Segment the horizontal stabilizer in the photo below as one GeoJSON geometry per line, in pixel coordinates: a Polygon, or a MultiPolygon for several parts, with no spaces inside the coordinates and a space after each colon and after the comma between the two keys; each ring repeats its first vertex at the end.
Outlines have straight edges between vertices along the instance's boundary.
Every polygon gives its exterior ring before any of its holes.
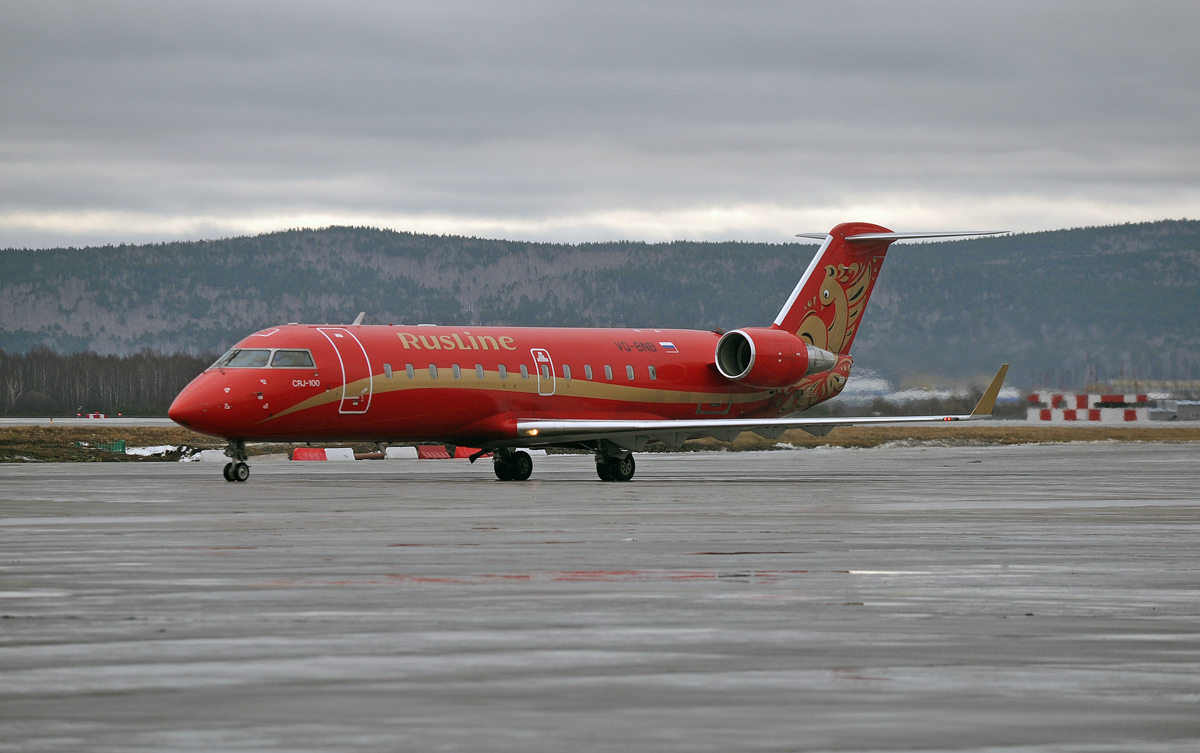
{"type": "Polygon", "coordinates": [[[910,239],[941,238],[954,237],[995,235],[1004,233],[1008,231],[963,231],[961,232],[930,232],[886,233],[867,233],[847,236],[846,240],[852,242],[881,241],[892,241],[910,239]]]}
{"type": "MultiPolygon", "coordinates": [[[[913,239],[940,238],[995,235],[1002,234],[1009,231],[967,231],[955,232],[943,231],[941,232],[909,232],[865,233],[846,236],[845,240],[852,242],[881,241],[891,241],[913,239]]],[[[824,233],[802,233],[795,236],[823,241],[828,235],[824,233]]]]}

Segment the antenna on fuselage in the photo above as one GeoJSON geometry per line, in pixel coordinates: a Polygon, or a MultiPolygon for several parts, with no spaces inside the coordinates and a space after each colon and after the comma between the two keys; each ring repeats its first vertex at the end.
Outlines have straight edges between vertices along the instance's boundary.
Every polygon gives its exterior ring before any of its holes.
{"type": "Polygon", "coordinates": [[[361,325],[365,316],[365,310],[364,312],[360,312],[354,320],[351,326],[361,325]]]}

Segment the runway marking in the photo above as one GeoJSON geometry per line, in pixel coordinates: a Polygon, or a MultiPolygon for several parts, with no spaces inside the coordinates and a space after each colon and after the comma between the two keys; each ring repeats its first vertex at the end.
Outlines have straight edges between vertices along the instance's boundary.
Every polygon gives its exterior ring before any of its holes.
{"type": "Polygon", "coordinates": [[[795,551],[733,551],[731,552],[697,552],[689,553],[690,556],[726,556],[749,555],[765,555],[788,554],[805,554],[809,552],[795,551]]]}
{"type": "MultiPolygon", "coordinates": [[[[496,581],[563,582],[625,582],[655,580],[674,581],[682,580],[751,579],[767,584],[776,582],[790,575],[809,574],[810,570],[725,570],[637,570],[561,571],[534,573],[488,573],[457,577],[443,577],[388,574],[377,578],[350,580],[295,580],[279,579],[253,584],[258,587],[361,586],[434,583],[443,584],[480,585],[496,581]]],[[[845,574],[849,571],[821,571],[828,574],[845,574]]]]}

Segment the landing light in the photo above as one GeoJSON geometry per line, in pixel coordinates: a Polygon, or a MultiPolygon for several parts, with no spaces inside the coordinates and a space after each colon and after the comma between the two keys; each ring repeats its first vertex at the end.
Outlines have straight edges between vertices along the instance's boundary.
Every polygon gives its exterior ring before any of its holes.
{"type": "Polygon", "coordinates": [[[536,429],[530,429],[526,431],[527,436],[534,436],[538,435],[538,430],[536,429]]]}

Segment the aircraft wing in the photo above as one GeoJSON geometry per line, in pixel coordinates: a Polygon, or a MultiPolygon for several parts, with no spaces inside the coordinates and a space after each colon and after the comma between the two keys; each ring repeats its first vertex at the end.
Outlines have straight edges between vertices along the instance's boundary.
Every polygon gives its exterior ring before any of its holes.
{"type": "Polygon", "coordinates": [[[713,437],[723,441],[731,441],[744,431],[752,431],[768,438],[779,438],[786,430],[800,428],[822,436],[835,426],[923,423],[970,420],[990,417],[1008,368],[1006,363],[1001,368],[971,413],[962,415],[865,417],[799,417],[731,419],[587,420],[522,419],[517,421],[517,435],[522,446],[549,445],[606,439],[627,450],[640,451],[650,440],[657,440],[675,448],[688,439],[699,437],[713,437]]]}

